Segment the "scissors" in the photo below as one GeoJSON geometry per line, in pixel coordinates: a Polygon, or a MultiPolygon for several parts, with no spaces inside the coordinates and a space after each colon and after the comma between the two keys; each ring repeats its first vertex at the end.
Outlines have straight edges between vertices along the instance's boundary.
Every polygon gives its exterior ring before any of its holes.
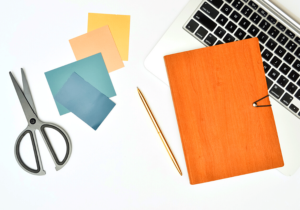
{"type": "Polygon", "coordinates": [[[27,127],[19,136],[16,141],[14,151],[16,160],[22,169],[31,174],[36,175],[45,175],[46,173],[43,168],[40,154],[36,136],[35,134],[35,130],[39,130],[44,141],[55,164],[56,171],[60,170],[66,165],[69,160],[72,151],[72,147],[70,139],[67,134],[63,129],[56,125],[51,123],[44,123],[38,118],[36,110],[26,77],[23,69],[21,69],[24,93],[14,77],[10,71],[9,73],[21,104],[28,123],[27,127]],[[44,128],[50,128],[55,130],[61,134],[65,141],[66,145],[66,153],[62,161],[59,160],[47,135],[44,128]],[[28,133],[30,135],[31,141],[33,147],[34,153],[37,169],[33,169],[27,166],[22,159],[20,153],[20,144],[22,140],[28,133]]]}

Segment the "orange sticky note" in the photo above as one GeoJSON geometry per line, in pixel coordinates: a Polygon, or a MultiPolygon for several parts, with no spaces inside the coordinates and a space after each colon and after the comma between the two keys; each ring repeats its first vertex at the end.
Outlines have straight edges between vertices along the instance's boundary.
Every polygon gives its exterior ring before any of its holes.
{"type": "Polygon", "coordinates": [[[112,72],[125,66],[124,65],[116,45],[112,35],[110,31],[109,26],[104,26],[97,29],[77,37],[69,40],[71,46],[74,54],[77,60],[80,60],[98,53],[101,53],[107,68],[108,72],[112,72]]]}

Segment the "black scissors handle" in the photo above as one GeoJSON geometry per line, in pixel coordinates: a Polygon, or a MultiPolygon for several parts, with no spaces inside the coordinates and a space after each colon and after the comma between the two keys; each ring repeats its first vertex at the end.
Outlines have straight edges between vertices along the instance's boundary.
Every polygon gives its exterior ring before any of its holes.
{"type": "Polygon", "coordinates": [[[17,139],[15,146],[15,156],[17,161],[21,168],[22,168],[29,173],[36,175],[45,175],[46,173],[43,169],[41,159],[38,145],[36,136],[34,130],[29,129],[31,128],[26,128],[19,136],[17,139]],[[20,145],[23,139],[28,133],[30,136],[33,149],[36,163],[37,167],[37,169],[33,169],[26,165],[22,159],[21,157],[20,150],[20,145]]]}
{"type": "Polygon", "coordinates": [[[51,155],[56,165],[56,169],[57,171],[64,167],[68,161],[70,157],[72,148],[70,139],[68,136],[68,135],[63,129],[56,125],[54,124],[46,123],[42,125],[40,131],[44,140],[51,155]],[[59,160],[48,137],[46,133],[45,128],[48,128],[53,129],[60,133],[63,138],[64,138],[66,145],[66,153],[62,161],[59,161],[59,160]]]}
{"type": "Polygon", "coordinates": [[[43,168],[41,159],[38,145],[37,140],[35,133],[35,130],[39,130],[49,151],[52,158],[56,166],[57,167],[55,167],[57,171],[64,167],[67,163],[71,155],[72,147],[70,139],[65,131],[57,125],[49,123],[43,123],[40,122],[36,123],[41,125],[37,127],[37,125],[33,127],[29,126],[21,133],[16,142],[15,147],[15,156],[17,161],[21,167],[22,168],[29,173],[36,175],[45,175],[46,173],[43,168]],[[23,139],[27,134],[29,134],[31,139],[31,142],[33,147],[36,164],[37,165],[37,169],[33,169],[27,166],[22,159],[20,153],[20,146],[21,142],[23,139]],[[65,156],[62,161],[59,160],[45,130],[47,128],[53,129],[55,130],[61,134],[65,141],[66,145],[66,152],[65,156]]]}

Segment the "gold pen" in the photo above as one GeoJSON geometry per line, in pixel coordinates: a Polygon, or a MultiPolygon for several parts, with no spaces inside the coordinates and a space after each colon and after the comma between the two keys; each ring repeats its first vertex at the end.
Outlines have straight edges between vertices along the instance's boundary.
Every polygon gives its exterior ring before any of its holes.
{"type": "Polygon", "coordinates": [[[150,117],[161,139],[171,159],[179,173],[182,177],[182,172],[168,144],[158,124],[147,102],[145,98],[139,88],[137,88],[139,95],[150,117]]]}

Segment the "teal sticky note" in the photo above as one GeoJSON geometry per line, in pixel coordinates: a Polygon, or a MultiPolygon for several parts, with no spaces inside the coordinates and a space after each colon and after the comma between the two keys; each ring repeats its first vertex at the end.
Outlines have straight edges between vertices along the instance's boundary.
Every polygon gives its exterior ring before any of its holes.
{"type": "MultiPolygon", "coordinates": [[[[105,64],[101,53],[100,53],[72,63],[58,68],[47,72],[45,74],[47,80],[51,91],[53,96],[54,97],[60,90],[73,73],[75,72],[86,81],[96,88],[98,90],[109,98],[117,95],[115,91],[111,80],[105,64]]],[[[55,100],[56,105],[60,115],[63,115],[70,112],[69,110],[57,101],[55,100]]]]}
{"type": "Polygon", "coordinates": [[[95,130],[96,130],[105,119],[115,106],[115,103],[85,80],[76,73],[73,73],[55,97],[55,101],[56,100],[95,130]]]}

